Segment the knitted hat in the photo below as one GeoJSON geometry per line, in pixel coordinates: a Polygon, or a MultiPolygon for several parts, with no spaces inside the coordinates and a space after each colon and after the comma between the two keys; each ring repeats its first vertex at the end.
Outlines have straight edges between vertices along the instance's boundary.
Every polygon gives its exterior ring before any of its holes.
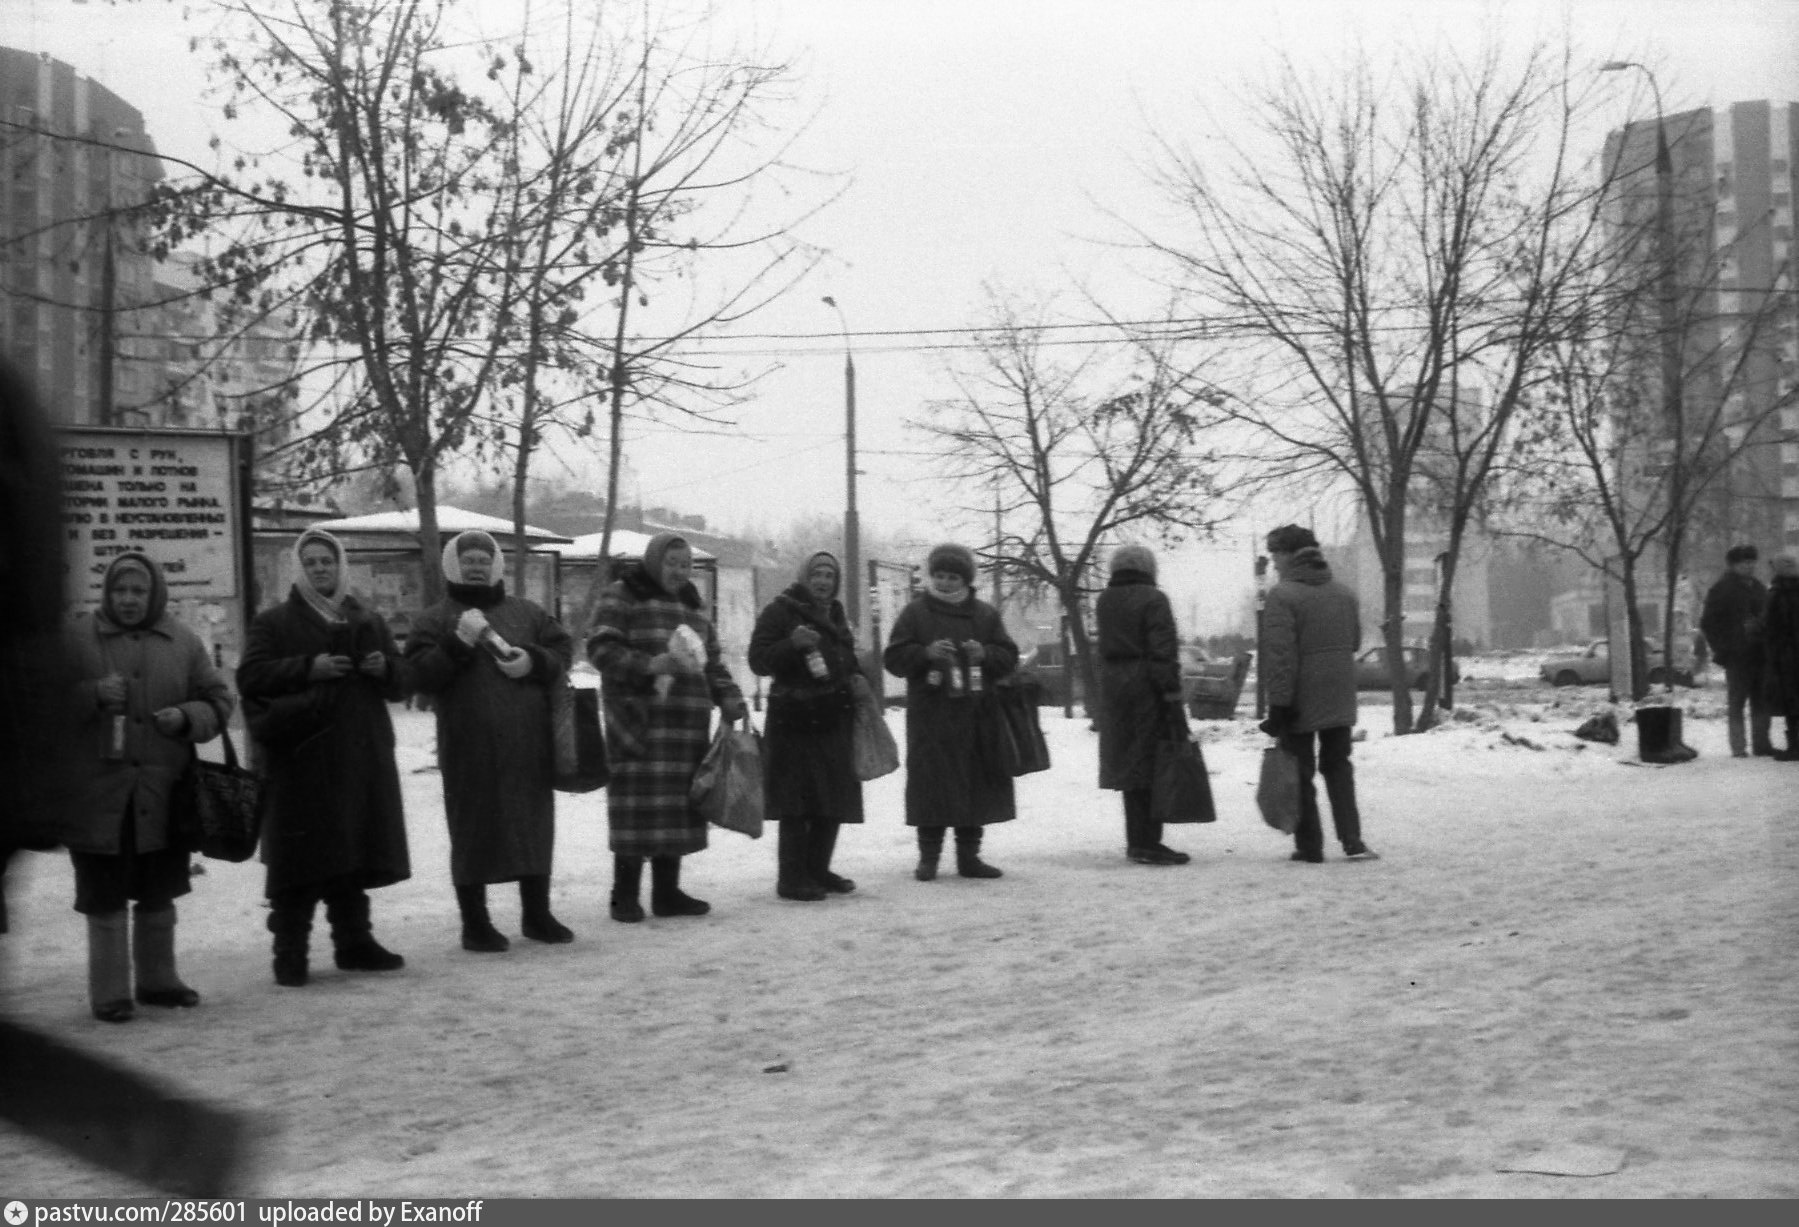
{"type": "Polygon", "coordinates": [[[1740,544],[1728,549],[1726,557],[1727,564],[1731,565],[1746,561],[1755,561],[1759,559],[1759,554],[1757,547],[1752,544],[1740,544]]]}
{"type": "Polygon", "coordinates": [[[976,576],[976,564],[972,552],[965,547],[952,543],[944,543],[933,548],[928,555],[925,568],[927,576],[942,571],[959,574],[969,586],[974,584],[976,576]]]}
{"type": "Polygon", "coordinates": [[[116,556],[108,565],[102,583],[102,609],[106,617],[116,625],[126,625],[116,614],[113,599],[113,588],[119,577],[128,572],[143,574],[149,582],[150,593],[142,619],[133,625],[151,628],[162,616],[168,604],[167,586],[160,569],[152,559],[139,551],[130,551],[116,556]]]}
{"type": "Polygon", "coordinates": [[[799,568],[797,581],[805,585],[809,580],[812,571],[821,561],[831,566],[837,578],[831,594],[834,599],[842,590],[842,567],[836,556],[829,551],[819,550],[808,555],[799,568]]]}
{"type": "Polygon", "coordinates": [[[1319,542],[1312,531],[1302,526],[1289,524],[1270,531],[1266,538],[1266,548],[1272,553],[1293,553],[1306,548],[1318,548],[1319,542]]]}
{"type": "Polygon", "coordinates": [[[1157,560],[1152,550],[1142,544],[1129,544],[1118,547],[1112,554],[1109,565],[1111,574],[1115,575],[1122,571],[1137,571],[1154,578],[1157,573],[1157,560]]]}

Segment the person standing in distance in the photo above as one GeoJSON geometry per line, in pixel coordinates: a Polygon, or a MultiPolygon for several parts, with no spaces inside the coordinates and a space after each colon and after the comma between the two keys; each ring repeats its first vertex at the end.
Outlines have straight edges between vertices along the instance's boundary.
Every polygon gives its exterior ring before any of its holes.
{"type": "Polygon", "coordinates": [[[1353,860],[1378,860],[1362,839],[1351,760],[1352,736],[1358,705],[1353,659],[1361,638],[1358,599],[1348,587],[1335,580],[1313,533],[1304,527],[1287,524],[1268,533],[1265,544],[1280,579],[1266,597],[1262,665],[1270,712],[1262,727],[1299,760],[1300,814],[1291,860],[1313,864],[1324,861],[1322,826],[1317,801],[1315,775],[1323,774],[1336,832],[1346,857],[1353,860]]]}
{"type": "Polygon", "coordinates": [[[1768,597],[1767,588],[1754,576],[1759,554],[1754,544],[1739,544],[1726,551],[1727,570],[1708,591],[1699,625],[1711,647],[1713,659],[1723,667],[1726,676],[1728,736],[1732,757],[1773,756],[1770,713],[1764,697],[1762,629],[1768,597]],[[1744,706],[1749,712],[1749,736],[1745,737],[1744,706]]]}

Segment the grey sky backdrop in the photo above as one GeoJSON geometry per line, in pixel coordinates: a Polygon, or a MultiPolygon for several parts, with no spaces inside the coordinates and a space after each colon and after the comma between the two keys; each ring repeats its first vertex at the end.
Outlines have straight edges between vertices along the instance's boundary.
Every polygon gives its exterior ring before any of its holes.
{"type": "MultiPolygon", "coordinates": [[[[1613,57],[1645,60],[1656,68],[1670,110],[1756,99],[1799,100],[1799,0],[1575,0],[1571,3],[1341,0],[1104,0],[721,0],[719,18],[745,39],[771,48],[796,65],[794,163],[841,176],[842,196],[800,231],[829,254],[807,282],[740,331],[791,339],[732,341],[729,350],[776,365],[730,432],[700,437],[649,427],[630,436],[627,450],[643,501],[701,513],[726,529],[779,529],[804,512],[843,506],[842,341],[822,294],[835,296],[853,333],[966,328],[979,322],[987,283],[1042,293],[1072,318],[1092,318],[1075,287],[1085,285],[1121,314],[1154,309],[1159,296],[1136,275],[1112,213],[1136,217],[1157,206],[1142,172],[1153,130],[1182,133],[1197,145],[1234,123],[1241,82],[1264,72],[1277,51],[1327,68],[1359,40],[1376,51],[1397,39],[1471,46],[1494,27],[1520,42],[1567,27],[1594,64],[1613,57]]],[[[201,98],[202,68],[186,48],[194,28],[168,0],[0,0],[0,43],[51,53],[139,106],[160,149],[202,162],[218,112],[201,98]]],[[[925,540],[955,533],[955,516],[908,421],[945,389],[942,352],[920,348],[955,336],[856,336],[864,526],[925,540]]],[[[1190,630],[1223,629],[1245,605],[1253,532],[1286,509],[1267,509],[1213,547],[1188,549],[1165,561],[1164,580],[1190,630]]],[[[598,482],[600,465],[564,446],[562,464],[598,482]]],[[[479,0],[494,18],[513,0],[479,0]]]]}

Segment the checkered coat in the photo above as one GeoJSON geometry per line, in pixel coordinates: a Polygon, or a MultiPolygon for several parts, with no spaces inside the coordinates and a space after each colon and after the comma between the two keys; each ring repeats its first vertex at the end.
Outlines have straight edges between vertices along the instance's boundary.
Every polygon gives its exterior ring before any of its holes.
{"type": "Polygon", "coordinates": [[[691,780],[710,743],[711,708],[743,697],[722,661],[716,631],[701,611],[699,592],[689,583],[675,597],[661,591],[638,564],[605,589],[588,636],[588,656],[602,675],[611,778],[607,789],[611,852],[629,855],[685,855],[707,847],[707,825],[688,799],[691,780]],[[706,643],[706,662],[700,675],[676,675],[666,700],[656,695],[650,660],[665,651],[675,627],[686,624],[706,643]]]}

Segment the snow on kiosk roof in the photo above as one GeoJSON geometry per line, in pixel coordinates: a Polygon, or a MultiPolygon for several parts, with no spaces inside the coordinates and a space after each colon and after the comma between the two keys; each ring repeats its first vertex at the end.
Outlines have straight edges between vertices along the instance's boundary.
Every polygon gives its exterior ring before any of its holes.
{"type": "MultiPolygon", "coordinates": [[[[313,526],[336,535],[418,534],[419,516],[416,509],[384,512],[321,522],[313,526]]],[[[500,541],[512,536],[514,527],[511,521],[440,504],[437,511],[439,533],[443,536],[473,530],[487,531],[500,541]]],[[[526,524],[525,535],[534,545],[560,545],[569,543],[571,538],[526,524]]]]}
{"type": "MultiPolygon", "coordinates": [[[[640,559],[653,534],[630,530],[616,529],[611,534],[611,556],[615,559],[640,559]]],[[[566,561],[597,560],[602,538],[602,533],[591,533],[550,547],[566,561]]],[[[689,543],[695,563],[716,561],[715,555],[689,543]]]]}

